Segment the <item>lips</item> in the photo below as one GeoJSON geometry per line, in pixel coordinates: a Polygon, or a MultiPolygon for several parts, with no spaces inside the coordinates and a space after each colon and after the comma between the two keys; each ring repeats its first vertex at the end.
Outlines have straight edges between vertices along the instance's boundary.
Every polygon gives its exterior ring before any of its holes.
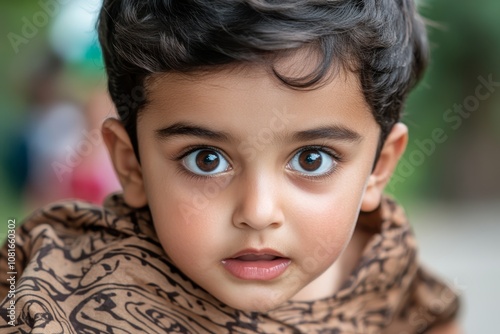
{"type": "Polygon", "coordinates": [[[223,259],[221,262],[225,269],[236,278],[246,280],[271,280],[278,277],[285,272],[292,261],[288,258],[284,257],[281,253],[271,249],[264,249],[260,250],[252,249],[246,249],[235,254],[229,258],[223,259]]]}
{"type": "Polygon", "coordinates": [[[251,254],[248,254],[237,257],[236,259],[243,261],[269,261],[274,260],[279,257],[276,256],[264,254],[264,255],[251,254]]]}

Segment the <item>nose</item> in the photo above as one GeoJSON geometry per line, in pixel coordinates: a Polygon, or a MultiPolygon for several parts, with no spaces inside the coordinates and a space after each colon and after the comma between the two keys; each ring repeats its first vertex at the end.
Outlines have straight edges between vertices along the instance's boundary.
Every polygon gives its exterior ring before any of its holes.
{"type": "Polygon", "coordinates": [[[238,185],[238,191],[237,200],[233,215],[233,225],[242,229],[246,228],[257,230],[263,230],[267,228],[278,228],[283,224],[284,216],[280,205],[281,199],[278,183],[272,175],[265,175],[263,172],[250,175],[244,173],[240,174],[240,181],[238,185]]]}

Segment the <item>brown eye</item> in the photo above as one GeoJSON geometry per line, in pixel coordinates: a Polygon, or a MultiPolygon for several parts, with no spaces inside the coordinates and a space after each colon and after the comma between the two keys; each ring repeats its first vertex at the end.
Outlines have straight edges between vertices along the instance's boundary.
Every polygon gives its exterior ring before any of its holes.
{"type": "Polygon", "coordinates": [[[183,163],[186,168],[190,171],[196,174],[203,175],[210,175],[220,173],[228,170],[230,166],[226,159],[218,152],[212,149],[199,149],[192,152],[183,158],[183,163]]]}
{"type": "Polygon", "coordinates": [[[298,158],[298,161],[302,169],[311,172],[316,170],[321,166],[322,162],[322,158],[320,153],[316,150],[307,150],[301,152],[298,158]]]}
{"type": "Polygon", "coordinates": [[[201,170],[205,172],[210,172],[217,168],[220,162],[220,160],[217,154],[215,154],[211,151],[207,150],[201,150],[196,156],[196,164],[200,169],[201,170]]]}
{"type": "Polygon", "coordinates": [[[288,167],[293,170],[300,172],[300,173],[312,176],[319,176],[330,173],[336,167],[337,163],[332,156],[332,155],[320,149],[311,148],[313,149],[305,149],[298,152],[295,155],[289,162],[288,167]]]}

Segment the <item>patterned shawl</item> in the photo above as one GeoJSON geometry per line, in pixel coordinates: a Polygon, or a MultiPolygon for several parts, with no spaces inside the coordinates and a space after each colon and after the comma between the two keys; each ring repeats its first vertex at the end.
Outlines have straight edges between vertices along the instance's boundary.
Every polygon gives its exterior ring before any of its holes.
{"type": "Polygon", "coordinates": [[[194,283],[171,263],[159,243],[147,208],[138,210],[126,206],[121,195],[114,194],[107,199],[103,208],[76,201],[62,202],[37,211],[16,230],[16,284],[15,299],[7,296],[10,287],[7,242],[0,251],[0,298],[4,298],[0,305],[0,333],[7,333],[399,333],[423,333],[429,328],[452,319],[458,310],[457,296],[453,291],[418,264],[415,240],[402,208],[386,197],[375,212],[361,213],[356,227],[372,231],[372,236],[365,248],[358,264],[339,290],[331,297],[311,302],[289,301],[266,313],[244,312],[223,304],[194,283]],[[9,324],[9,308],[14,299],[16,312],[15,321],[9,324]]]}

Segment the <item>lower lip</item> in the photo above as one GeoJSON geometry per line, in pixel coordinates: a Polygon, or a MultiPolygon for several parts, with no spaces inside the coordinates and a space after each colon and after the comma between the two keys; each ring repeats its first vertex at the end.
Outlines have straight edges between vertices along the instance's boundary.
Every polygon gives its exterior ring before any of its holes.
{"type": "Polygon", "coordinates": [[[224,268],[230,273],[237,278],[245,280],[271,280],[278,277],[286,271],[291,262],[291,259],[279,258],[278,259],[266,261],[244,261],[236,259],[226,259],[222,261],[224,268]]]}

